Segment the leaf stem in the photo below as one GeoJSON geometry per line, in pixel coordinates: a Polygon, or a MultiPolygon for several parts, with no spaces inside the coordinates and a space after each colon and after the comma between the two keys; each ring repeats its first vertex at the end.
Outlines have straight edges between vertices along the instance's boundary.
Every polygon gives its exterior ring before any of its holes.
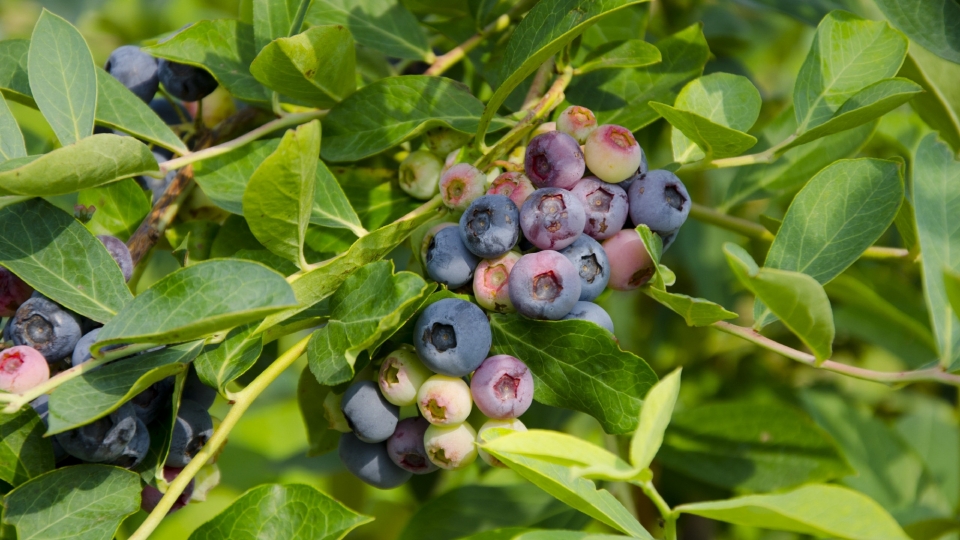
{"type": "Polygon", "coordinates": [[[291,25],[288,35],[291,37],[300,33],[308,9],[312,2],[312,0],[301,0],[297,13],[291,25]]]}
{"type": "Polygon", "coordinates": [[[739,167],[748,165],[772,163],[778,159],[782,154],[783,149],[794,140],[796,139],[796,135],[791,135],[781,142],[773,146],[762,152],[740,156],[715,160],[708,158],[694,163],[686,164],[680,167],[679,171],[686,172],[707,170],[711,169],[739,167]]]}
{"type": "Polygon", "coordinates": [[[311,336],[307,336],[281,355],[245,388],[235,394],[236,398],[232,407],[207,443],[169,485],[166,492],[154,509],[128,540],[146,540],[154,531],[172,507],[176,500],[194,477],[227,440],[227,436],[256,398],[287,368],[304,353],[311,336]]]}
{"type": "Polygon", "coordinates": [[[636,482],[635,483],[651,501],[663,518],[665,522],[664,528],[666,540],[677,540],[676,523],[677,515],[669,506],[656,489],[652,482],[648,481],[636,482]]]}

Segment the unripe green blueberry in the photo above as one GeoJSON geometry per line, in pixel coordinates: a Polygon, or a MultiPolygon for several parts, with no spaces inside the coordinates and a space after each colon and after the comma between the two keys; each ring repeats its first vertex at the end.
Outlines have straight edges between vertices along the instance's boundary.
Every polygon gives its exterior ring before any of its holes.
{"type": "Polygon", "coordinates": [[[426,430],[424,437],[424,444],[429,460],[441,468],[451,470],[460,469],[469,465],[475,461],[478,454],[475,442],[477,433],[467,422],[461,424],[444,426],[432,425],[426,430]]]}
{"type": "Polygon", "coordinates": [[[385,358],[379,372],[378,383],[382,394],[387,401],[398,406],[406,406],[416,403],[418,391],[424,382],[432,375],[431,371],[424,366],[417,356],[415,352],[409,349],[398,349],[385,358]]]}
{"type": "Polygon", "coordinates": [[[547,122],[539,125],[531,134],[531,139],[543,134],[557,130],[557,122],[547,122]]]}
{"type": "Polygon", "coordinates": [[[604,241],[602,245],[608,257],[610,269],[610,278],[607,286],[615,290],[625,291],[638,288],[648,282],[655,272],[654,264],[648,253],[640,236],[635,229],[624,229],[612,237],[604,241]]]}
{"type": "Polygon", "coordinates": [[[577,106],[570,106],[561,113],[556,122],[557,130],[564,132],[576,139],[580,144],[584,144],[589,136],[597,127],[597,121],[593,112],[585,107],[577,106]]]}
{"type": "MultiPolygon", "coordinates": [[[[502,420],[492,419],[484,423],[478,431],[476,440],[479,445],[485,442],[484,437],[484,433],[489,430],[496,428],[507,429],[515,431],[526,432],[527,428],[518,418],[502,420]]],[[[481,459],[489,465],[494,467],[507,468],[505,464],[482,449],[478,447],[478,454],[481,459]]]]}
{"type": "Polygon", "coordinates": [[[480,170],[468,163],[458,163],[442,174],[440,181],[440,193],[444,203],[449,208],[462,211],[466,210],[473,201],[484,194],[486,189],[486,177],[480,170]]]}
{"type": "Polygon", "coordinates": [[[511,251],[495,259],[481,261],[474,273],[473,284],[474,293],[478,304],[489,311],[504,313],[513,312],[514,308],[509,296],[508,279],[513,266],[520,258],[520,254],[511,251]]]}
{"type": "Polygon", "coordinates": [[[618,183],[628,179],[638,171],[643,157],[641,148],[631,132],[626,128],[615,125],[608,124],[597,127],[588,137],[584,145],[584,157],[586,165],[595,176],[608,183],[618,183]]]}
{"type": "Polygon", "coordinates": [[[428,200],[439,192],[439,182],[443,162],[434,153],[424,150],[419,150],[409,154],[402,162],[399,168],[399,185],[408,194],[417,199],[428,200]]]}
{"type": "Polygon", "coordinates": [[[427,130],[425,134],[425,141],[428,148],[439,155],[445,155],[462,147],[471,140],[472,135],[460,132],[444,126],[440,126],[427,130]]]}
{"type": "Polygon", "coordinates": [[[464,422],[472,411],[472,399],[469,387],[462,379],[443,375],[433,375],[421,385],[416,397],[418,407],[424,418],[434,425],[452,425],[464,422]]]}

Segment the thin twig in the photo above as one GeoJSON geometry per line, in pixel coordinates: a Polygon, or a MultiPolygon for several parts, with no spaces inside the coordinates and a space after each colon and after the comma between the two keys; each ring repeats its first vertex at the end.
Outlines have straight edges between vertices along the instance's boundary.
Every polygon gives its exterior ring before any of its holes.
{"type": "Polygon", "coordinates": [[[176,216],[182,203],[186,198],[193,186],[193,167],[188,165],[180,170],[161,196],[151,211],[127,242],[134,267],[138,265],[142,259],[162,237],[164,232],[176,216]]]}

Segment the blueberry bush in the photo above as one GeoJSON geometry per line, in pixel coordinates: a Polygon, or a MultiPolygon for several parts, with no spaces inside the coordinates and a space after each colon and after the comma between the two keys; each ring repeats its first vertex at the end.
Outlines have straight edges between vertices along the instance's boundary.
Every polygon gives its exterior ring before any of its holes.
{"type": "Polygon", "coordinates": [[[0,539],[524,539],[960,539],[960,3],[949,0],[9,0],[0,3],[0,435],[0,539]]]}

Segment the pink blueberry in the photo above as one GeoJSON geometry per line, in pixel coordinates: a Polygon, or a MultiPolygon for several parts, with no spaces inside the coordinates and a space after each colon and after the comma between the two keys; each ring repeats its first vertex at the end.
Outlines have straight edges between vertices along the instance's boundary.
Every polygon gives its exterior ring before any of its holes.
{"type": "Polygon", "coordinates": [[[585,107],[577,106],[570,106],[561,113],[556,121],[557,130],[566,133],[576,139],[578,143],[583,144],[586,142],[587,138],[597,127],[597,120],[593,112],[585,107]]]}
{"type": "Polygon", "coordinates": [[[444,203],[447,207],[457,210],[466,210],[473,201],[484,194],[486,190],[486,176],[478,169],[467,163],[459,163],[449,168],[440,178],[440,193],[444,203]]]}
{"type": "Polygon", "coordinates": [[[521,258],[517,252],[509,252],[504,255],[495,259],[481,261],[474,273],[473,286],[474,294],[479,305],[488,310],[503,313],[515,311],[509,296],[509,275],[516,262],[521,258]]]}
{"type": "Polygon", "coordinates": [[[591,172],[601,180],[611,183],[618,183],[626,180],[637,172],[642,162],[642,150],[631,132],[626,128],[615,125],[608,124],[597,127],[588,137],[584,146],[584,158],[587,166],[591,172]]]}
{"type": "Polygon", "coordinates": [[[45,358],[36,350],[28,346],[14,346],[0,352],[0,390],[13,393],[22,393],[48,380],[50,376],[49,366],[45,358]]]}
{"type": "Polygon", "coordinates": [[[624,291],[638,288],[648,282],[655,272],[653,263],[638,233],[632,229],[624,229],[601,244],[608,256],[610,267],[610,279],[607,286],[616,290],[624,291]]]}
{"type": "Polygon", "coordinates": [[[516,204],[518,208],[522,206],[524,202],[535,190],[535,189],[529,178],[523,172],[506,172],[498,176],[487,190],[486,195],[498,194],[507,196],[516,204]]]}

